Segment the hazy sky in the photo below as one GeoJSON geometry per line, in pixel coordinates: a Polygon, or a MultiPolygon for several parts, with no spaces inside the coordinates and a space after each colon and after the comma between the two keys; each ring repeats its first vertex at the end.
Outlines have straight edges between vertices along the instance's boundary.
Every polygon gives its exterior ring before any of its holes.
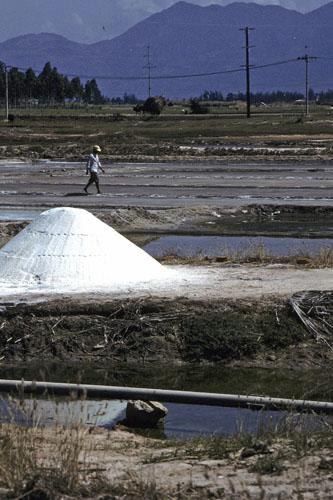
{"type": "MultiPolygon", "coordinates": [[[[105,39],[109,39],[121,34],[138,22],[157,12],[169,7],[178,0],[44,0],[0,0],[1,11],[0,22],[0,42],[22,34],[46,32],[60,34],[72,40],[85,43],[91,43],[105,39]]],[[[264,5],[277,4],[290,9],[294,9],[305,12],[315,9],[329,2],[325,0],[256,0],[256,3],[264,5]]],[[[228,5],[236,0],[188,0],[189,3],[205,6],[213,4],[228,5]]],[[[247,3],[252,0],[242,0],[247,3]]]]}
{"type": "MultiPolygon", "coordinates": [[[[329,0],[255,0],[256,3],[264,5],[279,5],[291,9],[300,10],[298,11],[305,12],[317,8],[329,2],[329,0]]],[[[175,3],[175,0],[122,0],[124,4],[128,2],[129,6],[135,7],[139,6],[152,12],[159,8],[159,9],[163,9],[175,3]]],[[[192,3],[204,6],[214,4],[226,5],[234,2],[236,0],[186,0],[192,3]]],[[[237,1],[253,2],[254,0],[239,0],[237,1]]]]}

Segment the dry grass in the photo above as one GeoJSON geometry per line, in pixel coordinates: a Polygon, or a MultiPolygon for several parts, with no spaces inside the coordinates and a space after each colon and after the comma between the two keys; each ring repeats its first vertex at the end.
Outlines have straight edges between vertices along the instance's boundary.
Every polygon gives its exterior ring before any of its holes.
{"type": "Polygon", "coordinates": [[[16,493],[20,490],[24,489],[24,485],[28,480],[37,475],[39,471],[38,448],[40,442],[35,428],[18,427],[11,425],[2,425],[0,429],[0,478],[1,486],[9,489],[16,493]]]}
{"type": "Polygon", "coordinates": [[[317,251],[312,253],[308,252],[295,252],[295,254],[288,256],[276,256],[268,252],[263,242],[256,244],[251,244],[239,251],[234,251],[226,247],[219,252],[219,255],[212,257],[205,255],[205,250],[198,250],[195,255],[188,257],[179,257],[176,250],[157,259],[161,262],[171,264],[197,264],[218,263],[227,265],[235,263],[240,264],[252,263],[255,264],[290,264],[303,267],[314,268],[333,268],[333,247],[322,247],[317,251]]]}
{"type": "MultiPolygon", "coordinates": [[[[193,465],[205,459],[214,460],[224,460],[226,465],[231,463],[241,470],[247,470],[257,475],[258,484],[262,482],[262,476],[277,475],[288,469],[289,462],[326,450],[332,449],[333,441],[332,429],[328,426],[322,431],[312,432],[298,420],[297,426],[293,417],[285,419],[284,426],[262,429],[257,437],[243,433],[240,427],[239,435],[229,438],[218,436],[199,438],[183,442],[179,441],[162,441],[143,439],[139,440],[140,446],[136,451],[128,448],[128,438],[117,442],[110,441],[110,447],[100,447],[107,442],[104,436],[97,442],[89,429],[78,425],[66,427],[41,428],[36,421],[31,427],[8,424],[0,426],[0,486],[8,491],[2,498],[17,498],[31,500],[82,497],[94,498],[159,500],[176,498],[180,500],[202,498],[232,498],[220,490],[215,492],[217,496],[212,495],[212,491],[203,487],[197,487],[188,476],[181,484],[173,482],[171,474],[169,483],[161,484],[161,476],[153,464],[159,464],[167,462],[186,462],[190,460],[193,465]],[[114,453],[126,456],[135,454],[138,459],[136,470],[124,469],[122,477],[112,480],[106,477],[107,464],[114,453]],[[102,455],[96,455],[96,450],[103,451],[102,455]]],[[[331,470],[332,464],[331,457],[326,453],[318,466],[322,471],[331,470]]],[[[247,483],[242,490],[238,488],[234,498],[250,498],[247,483]]],[[[266,483],[262,490],[269,495],[269,487],[266,483]]]]}
{"type": "Polygon", "coordinates": [[[104,473],[106,469],[96,466],[94,454],[96,444],[90,434],[89,428],[78,425],[67,427],[44,428],[34,425],[30,427],[11,424],[2,424],[0,428],[0,485],[7,493],[0,498],[17,498],[31,500],[61,498],[65,496],[80,498],[84,497],[93,498],[97,495],[108,494],[112,498],[155,500],[160,500],[172,497],[165,491],[161,492],[153,478],[140,477],[136,472],[124,472],[124,478],[120,481],[109,482],[104,473]]]}
{"type": "Polygon", "coordinates": [[[302,264],[304,261],[309,267],[318,268],[329,268],[333,267],[333,246],[329,247],[323,247],[319,249],[317,253],[311,254],[306,254],[300,255],[295,258],[297,264],[302,264]]]}
{"type": "Polygon", "coordinates": [[[23,426],[12,424],[2,424],[0,428],[0,485],[16,497],[30,495],[34,492],[42,490],[52,497],[57,493],[68,494],[80,494],[94,489],[96,481],[102,479],[96,475],[96,471],[92,470],[88,463],[89,450],[86,446],[86,436],[89,429],[76,425],[65,428],[60,427],[53,431],[51,440],[49,429],[42,428],[37,425],[23,426]]]}

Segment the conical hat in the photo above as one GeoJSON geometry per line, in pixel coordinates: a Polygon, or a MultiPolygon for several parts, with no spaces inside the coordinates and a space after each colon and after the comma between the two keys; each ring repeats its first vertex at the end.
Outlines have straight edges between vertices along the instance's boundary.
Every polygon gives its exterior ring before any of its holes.
{"type": "Polygon", "coordinates": [[[107,225],[85,210],[73,208],[56,208],[44,212],[0,250],[0,284],[12,287],[24,288],[37,287],[86,290],[95,290],[99,288],[110,288],[123,283],[130,283],[162,278],[164,271],[163,266],[145,252],[107,225]]]}

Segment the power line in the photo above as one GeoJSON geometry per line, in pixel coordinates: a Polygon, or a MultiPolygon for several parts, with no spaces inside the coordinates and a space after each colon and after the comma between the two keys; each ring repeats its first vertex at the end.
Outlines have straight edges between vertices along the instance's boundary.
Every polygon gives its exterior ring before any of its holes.
{"type": "MultiPolygon", "coordinates": [[[[212,72],[201,73],[187,74],[169,75],[165,75],[151,76],[151,80],[168,79],[174,79],[191,78],[198,77],[211,76],[223,74],[243,72],[243,69],[231,69],[229,70],[224,70],[212,72]]],[[[138,75],[122,76],[98,75],[87,75],[83,74],[79,75],[76,73],[61,73],[65,76],[70,77],[78,77],[86,79],[111,80],[147,80],[147,76],[138,75]]],[[[43,70],[32,68],[26,68],[15,66],[6,66],[12,68],[16,68],[22,71],[26,71],[30,69],[37,73],[41,73],[43,70]]]]}
{"type": "MultiPolygon", "coordinates": [[[[172,79],[176,79],[195,78],[200,77],[215,76],[225,74],[243,73],[245,68],[236,68],[234,69],[228,69],[215,71],[211,72],[193,73],[188,73],[172,75],[167,74],[165,75],[161,75],[151,76],[151,80],[172,79]]],[[[65,76],[70,77],[78,77],[86,79],[90,79],[94,78],[100,80],[147,80],[147,76],[136,75],[122,76],[98,75],[87,75],[83,74],[79,75],[76,73],[61,73],[65,76]]],[[[294,59],[284,60],[266,64],[262,65],[255,65],[251,66],[251,69],[258,69],[285,64],[298,61],[298,58],[294,59]]],[[[9,68],[16,68],[22,71],[26,71],[29,69],[31,69],[37,73],[41,73],[43,70],[38,69],[14,66],[6,66],[9,68]]]]}
{"type": "MultiPolygon", "coordinates": [[[[211,72],[191,73],[178,74],[172,75],[168,74],[164,75],[156,75],[149,78],[152,80],[161,80],[194,78],[214,76],[240,73],[244,73],[244,66],[243,68],[225,69],[211,72]]],[[[62,72],[63,75],[69,77],[77,77],[85,79],[110,80],[126,81],[147,80],[147,76],[137,75],[122,76],[118,75],[110,76],[112,75],[91,75],[83,74],[79,75],[76,73],[66,73],[62,72]]],[[[277,61],[270,63],[258,65],[251,65],[249,69],[253,70],[262,69],[282,65],[300,61],[299,57],[295,58],[277,61]]],[[[10,65],[6,65],[7,68],[15,68],[22,71],[26,71],[31,68],[35,73],[40,73],[44,70],[28,67],[30,68],[10,65]]],[[[323,59],[333,59],[333,58],[317,57],[318,60],[323,59]]]]}
{"type": "Polygon", "coordinates": [[[251,100],[250,79],[250,48],[252,48],[253,47],[249,45],[249,31],[253,31],[255,29],[253,28],[249,28],[248,26],[239,30],[244,31],[245,35],[245,43],[246,41],[245,50],[245,57],[246,61],[245,65],[246,77],[246,86],[247,106],[247,118],[251,118],[251,100]]]}
{"type": "Polygon", "coordinates": [[[251,66],[251,69],[256,70],[254,69],[259,69],[271,67],[281,65],[288,64],[294,62],[298,62],[299,60],[299,58],[294,58],[292,59],[284,60],[266,64],[260,65],[255,65],[251,66]]]}

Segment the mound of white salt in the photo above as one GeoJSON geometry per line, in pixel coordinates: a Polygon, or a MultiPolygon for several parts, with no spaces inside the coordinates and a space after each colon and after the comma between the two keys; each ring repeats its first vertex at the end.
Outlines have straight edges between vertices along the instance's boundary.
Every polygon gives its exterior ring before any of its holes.
{"type": "Polygon", "coordinates": [[[45,289],[86,291],[109,288],[111,290],[119,285],[138,282],[145,282],[155,279],[163,279],[165,272],[163,266],[145,252],[107,225],[85,210],[72,208],[56,208],[44,212],[0,250],[0,282],[1,288],[13,288],[23,290],[38,288],[45,289]]]}

